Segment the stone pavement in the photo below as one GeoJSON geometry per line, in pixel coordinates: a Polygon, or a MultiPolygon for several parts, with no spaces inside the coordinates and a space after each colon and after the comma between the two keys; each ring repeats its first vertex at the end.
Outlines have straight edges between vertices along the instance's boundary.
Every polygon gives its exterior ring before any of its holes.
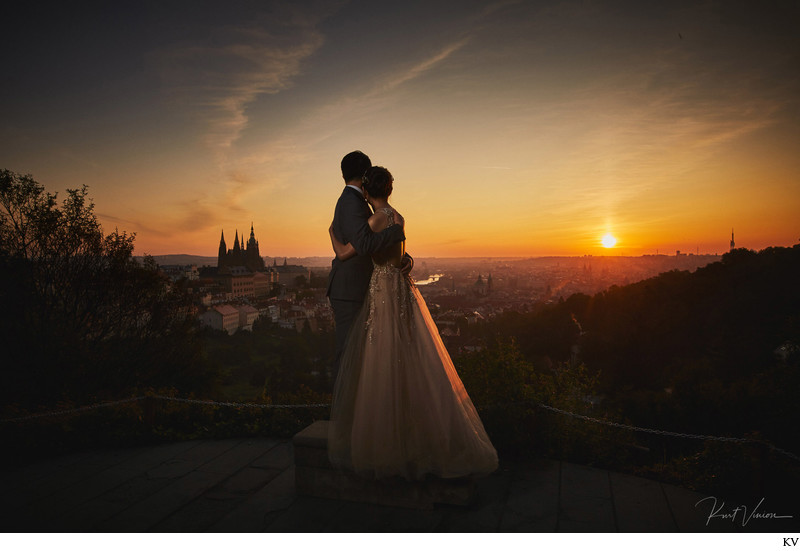
{"type": "MultiPolygon", "coordinates": [[[[477,480],[477,498],[470,506],[440,505],[427,509],[402,508],[297,495],[292,441],[263,438],[190,441],[128,449],[88,451],[52,459],[0,474],[2,489],[0,525],[4,532],[494,532],[678,532],[743,531],[741,524],[716,518],[707,523],[711,501],[697,503],[705,497],[692,491],[636,477],[558,461],[543,460],[532,463],[503,463],[495,474],[477,480]]],[[[777,519],[764,519],[760,524],[754,519],[745,530],[786,531],[793,528],[777,519]]]]}

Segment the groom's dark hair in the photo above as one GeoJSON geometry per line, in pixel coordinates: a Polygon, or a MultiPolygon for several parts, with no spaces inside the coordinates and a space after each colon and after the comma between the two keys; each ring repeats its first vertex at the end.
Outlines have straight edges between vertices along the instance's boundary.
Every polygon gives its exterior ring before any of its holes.
{"type": "Polygon", "coordinates": [[[360,180],[371,166],[371,161],[369,157],[361,151],[357,150],[347,154],[342,158],[341,165],[342,175],[346,183],[353,180],[360,180]]]}

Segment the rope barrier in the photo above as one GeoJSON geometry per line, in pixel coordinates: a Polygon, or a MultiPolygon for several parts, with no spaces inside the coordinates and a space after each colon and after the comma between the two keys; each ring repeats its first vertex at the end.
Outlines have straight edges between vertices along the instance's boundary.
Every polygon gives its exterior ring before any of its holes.
{"type": "Polygon", "coordinates": [[[64,415],[72,413],[80,412],[133,402],[146,398],[146,396],[140,396],[132,398],[108,402],[100,403],[64,410],[59,410],[12,418],[0,419],[0,423],[20,421],[40,418],[54,416],[64,415]]]}
{"type": "MultiPolygon", "coordinates": [[[[552,412],[585,421],[621,429],[665,436],[736,443],[753,443],[766,446],[772,451],[786,456],[800,463],[800,456],[766,442],[746,438],[717,436],[675,432],[658,429],[640,427],[587,416],[568,411],[533,401],[524,401],[502,404],[496,404],[483,408],[514,405],[533,405],[552,412]]],[[[12,418],[0,419],[0,423],[6,423],[76,413],[138,401],[146,398],[185,403],[204,405],[269,409],[290,409],[330,407],[331,403],[303,404],[264,404],[229,402],[183,398],[160,395],[149,395],[108,402],[99,403],[81,407],[64,410],[60,410],[12,418]]]]}
{"type": "Polygon", "coordinates": [[[206,405],[214,405],[232,407],[243,407],[267,409],[276,409],[309,408],[330,407],[331,403],[319,404],[259,404],[249,403],[227,402],[220,402],[209,400],[190,399],[173,397],[158,395],[154,395],[150,397],[163,400],[179,402],[206,405]]]}
{"type": "Polygon", "coordinates": [[[737,443],[753,443],[766,446],[772,451],[782,454],[796,461],[800,462],[800,456],[766,442],[747,438],[735,437],[727,437],[682,433],[634,426],[591,417],[563,410],[543,404],[537,404],[540,408],[571,417],[577,418],[586,421],[622,429],[665,436],[717,441],[737,443]]]}
{"type": "Polygon", "coordinates": [[[748,438],[725,437],[673,432],[657,429],[653,429],[634,426],[591,417],[563,410],[542,404],[537,404],[541,408],[571,417],[577,418],[586,421],[622,429],[660,435],[696,439],[710,440],[741,443],[752,442],[757,442],[748,438]]]}
{"type": "Polygon", "coordinates": [[[234,407],[244,407],[268,409],[289,408],[308,408],[329,407],[331,404],[262,404],[213,401],[172,397],[160,395],[145,395],[116,401],[99,403],[75,408],[46,412],[11,418],[0,419],[0,423],[7,423],[76,413],[133,402],[149,398],[170,401],[207,405],[216,405],[234,407]]]}

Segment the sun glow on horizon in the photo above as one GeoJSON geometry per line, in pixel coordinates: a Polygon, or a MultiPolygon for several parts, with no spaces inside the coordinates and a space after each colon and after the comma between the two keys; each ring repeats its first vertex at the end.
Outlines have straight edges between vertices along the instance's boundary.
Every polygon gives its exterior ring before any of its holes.
{"type": "Polygon", "coordinates": [[[612,248],[617,244],[617,240],[612,234],[608,233],[602,237],[601,242],[604,248],[612,248]]]}

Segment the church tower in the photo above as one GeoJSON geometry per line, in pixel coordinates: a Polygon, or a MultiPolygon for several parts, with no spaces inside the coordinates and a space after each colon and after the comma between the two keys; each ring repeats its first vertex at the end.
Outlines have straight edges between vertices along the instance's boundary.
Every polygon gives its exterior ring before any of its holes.
{"type": "Polygon", "coordinates": [[[474,291],[476,295],[481,296],[486,296],[486,284],[482,275],[480,273],[474,285],[474,291]]]}
{"type": "Polygon", "coordinates": [[[218,254],[218,269],[222,269],[222,268],[226,267],[227,261],[227,247],[224,238],[224,230],[222,230],[218,254]]]}
{"type": "Polygon", "coordinates": [[[734,232],[732,227],[731,239],[730,244],[730,249],[731,251],[735,249],[734,232]]]}
{"type": "Polygon", "coordinates": [[[231,266],[243,266],[242,252],[239,241],[238,230],[236,230],[234,241],[234,245],[228,257],[231,266]]]}
{"type": "Polygon", "coordinates": [[[237,255],[240,251],[239,240],[238,234],[238,230],[236,230],[234,244],[233,249],[233,253],[237,255]]]}
{"type": "Polygon", "coordinates": [[[247,245],[247,247],[248,251],[251,247],[251,246],[258,247],[258,243],[256,239],[255,239],[253,223],[251,221],[251,230],[249,239],[247,245]]]}
{"type": "Polygon", "coordinates": [[[247,243],[246,252],[246,265],[249,270],[253,272],[263,271],[265,267],[263,259],[260,254],[258,241],[255,239],[253,224],[251,221],[251,231],[249,239],[247,243]]]}

